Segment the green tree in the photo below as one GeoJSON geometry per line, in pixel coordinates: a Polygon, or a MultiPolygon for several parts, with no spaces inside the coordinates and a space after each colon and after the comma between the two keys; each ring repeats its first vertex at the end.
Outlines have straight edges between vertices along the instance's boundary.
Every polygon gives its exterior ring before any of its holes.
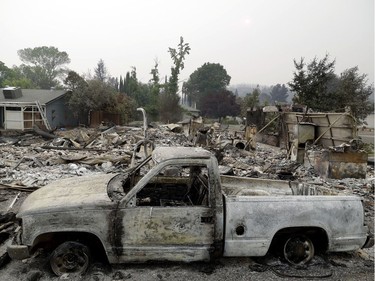
{"type": "MultiPolygon", "coordinates": [[[[121,75],[119,81],[119,92],[128,98],[122,99],[128,103],[134,105],[134,108],[142,107],[146,110],[149,120],[157,120],[158,112],[158,94],[161,86],[159,83],[158,76],[157,64],[150,74],[153,74],[153,79],[157,79],[155,81],[151,80],[148,84],[142,83],[137,80],[136,68],[133,66],[131,72],[126,73],[125,79],[123,79],[121,75]]],[[[136,115],[132,114],[127,114],[127,120],[136,115]]]]}
{"type": "Polygon", "coordinates": [[[342,72],[339,78],[339,81],[336,92],[337,99],[335,99],[334,104],[337,110],[343,109],[348,106],[355,117],[361,120],[365,119],[367,115],[374,112],[374,104],[371,97],[374,92],[374,85],[367,85],[367,75],[363,74],[359,74],[358,67],[354,67],[346,70],[342,72]]]}
{"type": "Polygon", "coordinates": [[[174,122],[178,121],[181,117],[182,111],[181,107],[179,105],[179,99],[178,95],[172,95],[164,92],[160,94],[159,99],[159,112],[160,120],[167,123],[174,122]]]}
{"type": "Polygon", "coordinates": [[[150,83],[158,88],[160,88],[160,79],[158,67],[159,64],[157,59],[155,59],[155,64],[153,70],[152,68],[150,73],[152,76],[152,80],[151,78],[150,83]]]}
{"type": "Polygon", "coordinates": [[[86,107],[90,110],[108,111],[111,112],[110,108],[114,108],[116,103],[115,96],[116,91],[109,85],[100,81],[96,80],[88,81],[88,87],[86,93],[86,98],[84,101],[86,107]]]}
{"type": "Polygon", "coordinates": [[[305,105],[309,108],[320,111],[326,104],[324,101],[328,94],[327,90],[329,82],[335,78],[334,71],[335,61],[329,61],[329,57],[327,54],[322,60],[318,60],[316,57],[307,65],[302,57],[298,63],[295,59],[294,63],[296,70],[293,74],[294,76],[292,81],[288,83],[290,88],[295,94],[293,98],[293,102],[305,105]]]}
{"type": "Polygon", "coordinates": [[[133,66],[131,72],[127,72],[123,83],[124,83],[123,88],[124,93],[133,98],[134,98],[138,89],[138,82],[137,78],[136,67],[133,66]]]}
{"type": "Polygon", "coordinates": [[[259,97],[259,101],[262,106],[267,106],[271,104],[271,96],[268,94],[262,92],[259,97]]]}
{"type": "Polygon", "coordinates": [[[69,71],[69,72],[66,78],[65,77],[64,83],[69,89],[73,91],[87,88],[88,86],[88,85],[84,78],[82,78],[79,74],[74,71],[69,71]]]}
{"type": "Polygon", "coordinates": [[[246,94],[246,95],[243,100],[241,106],[241,115],[244,117],[246,117],[246,113],[248,108],[254,108],[258,106],[259,106],[260,101],[259,98],[261,94],[259,87],[257,87],[250,93],[246,94]]]}
{"type": "Polygon", "coordinates": [[[364,119],[369,113],[373,112],[373,104],[369,99],[374,90],[373,85],[366,85],[367,79],[367,75],[359,75],[357,66],[346,70],[339,77],[334,72],[335,61],[329,61],[328,54],[321,60],[315,58],[307,65],[302,58],[299,62],[294,61],[296,70],[293,74],[294,76],[292,81],[287,84],[294,93],[293,101],[297,103],[302,104],[316,111],[326,112],[343,111],[349,106],[353,115],[359,119],[364,119]]]}
{"type": "Polygon", "coordinates": [[[4,83],[3,83],[4,81],[12,76],[12,70],[5,65],[1,60],[0,62],[0,87],[5,87],[4,83]]]}
{"type": "Polygon", "coordinates": [[[109,77],[107,69],[103,60],[101,59],[100,59],[97,64],[97,66],[98,67],[94,68],[94,79],[98,80],[105,83],[108,78],[109,77]]]}
{"type": "Polygon", "coordinates": [[[236,116],[240,114],[240,106],[237,102],[236,96],[232,92],[228,90],[220,90],[218,91],[211,91],[202,97],[202,108],[203,108],[201,112],[203,116],[214,118],[219,118],[219,120],[224,117],[229,116],[236,116]]]}
{"type": "Polygon", "coordinates": [[[107,79],[106,83],[111,87],[112,87],[114,91],[118,92],[119,90],[119,81],[117,77],[115,77],[109,76],[107,79]]]}
{"type": "Polygon", "coordinates": [[[287,102],[288,94],[288,89],[285,85],[285,84],[277,84],[274,86],[272,86],[270,94],[271,98],[271,102],[274,104],[282,102],[287,102]]]}
{"type": "Polygon", "coordinates": [[[87,116],[90,111],[103,111],[112,112],[117,111],[116,98],[116,92],[111,85],[98,80],[93,80],[85,81],[83,78],[73,71],[70,71],[68,75],[64,82],[72,91],[69,99],[68,104],[71,110],[76,117],[79,117],[81,122],[85,124],[87,123],[87,116]]]}
{"type": "Polygon", "coordinates": [[[161,87],[158,67],[159,63],[155,58],[155,64],[153,70],[152,68],[150,74],[152,75],[152,79],[150,79],[149,84],[149,89],[150,93],[149,102],[147,106],[145,106],[145,109],[150,119],[155,121],[158,119],[159,115],[159,98],[161,87]]]}
{"type": "Polygon", "coordinates": [[[166,85],[166,92],[169,94],[173,95],[177,95],[178,89],[178,79],[180,72],[180,71],[184,69],[184,63],[185,57],[190,51],[190,47],[188,43],[184,43],[184,41],[183,37],[180,37],[180,43],[178,44],[178,48],[177,50],[173,48],[169,48],[168,52],[169,52],[173,61],[174,65],[171,69],[171,75],[167,84],[166,85]]]}
{"type": "Polygon", "coordinates": [[[220,92],[226,89],[230,82],[231,78],[227,73],[223,66],[217,63],[205,63],[191,74],[188,80],[184,85],[183,91],[191,100],[197,104],[197,108],[201,110],[203,109],[203,100],[204,96],[210,93],[215,92],[220,92]]]}
{"type": "Polygon", "coordinates": [[[71,62],[68,55],[66,52],[60,52],[56,47],[51,47],[41,46],[43,47],[27,48],[18,50],[18,54],[20,58],[23,63],[20,67],[24,76],[30,80],[38,87],[44,89],[48,89],[59,85],[58,79],[66,72],[65,65],[71,62]]]}
{"type": "Polygon", "coordinates": [[[139,82],[137,78],[136,68],[132,66],[132,71],[127,73],[125,78],[123,87],[124,89],[125,94],[134,100],[137,107],[145,107],[149,102],[150,90],[148,85],[143,83],[139,82]]]}
{"type": "Polygon", "coordinates": [[[3,83],[4,87],[7,86],[11,86],[18,87],[24,89],[31,89],[35,88],[35,87],[32,81],[29,79],[25,77],[20,77],[18,78],[13,77],[6,79],[3,83]]]}
{"type": "Polygon", "coordinates": [[[116,102],[114,108],[111,108],[112,112],[120,114],[122,124],[126,124],[133,120],[134,120],[135,117],[137,113],[136,109],[137,107],[134,100],[126,95],[125,95],[121,93],[116,93],[115,96],[116,102]]]}
{"type": "Polygon", "coordinates": [[[179,104],[180,97],[177,95],[178,89],[178,79],[180,71],[184,69],[184,63],[185,57],[190,51],[190,47],[188,43],[184,43],[183,37],[180,37],[180,42],[178,45],[178,49],[169,48],[169,52],[173,61],[174,65],[171,69],[171,75],[169,78],[168,83],[165,83],[164,91],[159,97],[159,107],[160,117],[162,121],[167,122],[174,122],[180,119],[182,114],[182,110],[179,104]]]}
{"type": "Polygon", "coordinates": [[[80,75],[73,71],[70,71],[64,81],[64,84],[71,90],[68,102],[68,105],[74,116],[79,119],[81,124],[87,124],[88,120],[87,116],[90,109],[87,106],[86,101],[88,94],[88,89],[89,85],[80,75]]]}
{"type": "Polygon", "coordinates": [[[15,66],[12,68],[8,68],[4,63],[0,61],[0,87],[4,87],[9,86],[19,87],[25,89],[35,88],[35,87],[30,79],[29,79],[24,76],[19,68],[15,66]]]}
{"type": "Polygon", "coordinates": [[[121,93],[125,93],[124,88],[124,84],[122,76],[120,74],[120,78],[119,81],[120,79],[119,84],[119,92],[121,93]]]}

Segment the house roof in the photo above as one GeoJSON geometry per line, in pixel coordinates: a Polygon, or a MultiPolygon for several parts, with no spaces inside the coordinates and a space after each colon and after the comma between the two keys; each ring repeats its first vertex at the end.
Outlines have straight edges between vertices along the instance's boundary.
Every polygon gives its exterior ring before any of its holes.
{"type": "Polygon", "coordinates": [[[10,99],[6,99],[3,94],[3,88],[0,88],[0,104],[3,103],[26,103],[30,102],[31,103],[35,103],[35,101],[39,100],[40,104],[44,105],[49,103],[65,95],[68,91],[66,90],[54,90],[32,89],[22,89],[22,96],[17,98],[10,99]]]}

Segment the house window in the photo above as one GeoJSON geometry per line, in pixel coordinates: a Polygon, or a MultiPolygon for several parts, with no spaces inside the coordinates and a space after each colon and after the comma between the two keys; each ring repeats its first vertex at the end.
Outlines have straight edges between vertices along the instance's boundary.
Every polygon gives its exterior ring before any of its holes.
{"type": "Polygon", "coordinates": [[[24,107],[23,113],[24,123],[24,128],[27,129],[32,129],[34,125],[37,125],[39,127],[43,126],[43,124],[44,124],[40,113],[38,109],[34,106],[27,106],[29,107],[24,107]]]}

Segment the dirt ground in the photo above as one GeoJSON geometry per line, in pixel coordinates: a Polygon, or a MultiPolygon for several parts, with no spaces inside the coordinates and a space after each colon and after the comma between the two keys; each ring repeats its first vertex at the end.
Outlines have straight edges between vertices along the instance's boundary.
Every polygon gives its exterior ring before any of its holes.
{"type": "Polygon", "coordinates": [[[94,263],[84,277],[65,276],[56,277],[49,268],[48,255],[42,254],[38,257],[23,261],[13,261],[0,271],[0,280],[14,281],[19,280],[98,280],[136,280],[140,281],[163,280],[179,280],[183,281],[200,280],[226,281],[231,280],[253,280],[257,281],[278,280],[310,280],[314,279],[339,280],[353,280],[370,281],[374,280],[374,259],[369,257],[367,252],[362,250],[357,252],[328,254],[321,256],[316,256],[308,266],[301,268],[294,268],[282,262],[277,258],[272,256],[257,259],[253,258],[223,258],[210,264],[206,263],[179,264],[171,263],[126,264],[109,266],[103,263],[94,263]]]}
{"type": "MultiPolygon", "coordinates": [[[[154,280],[179,280],[183,281],[204,280],[226,281],[231,280],[313,280],[317,279],[336,280],[374,280],[374,247],[353,252],[331,253],[316,256],[308,266],[297,268],[290,266],[271,254],[261,258],[222,258],[211,263],[193,263],[189,264],[171,263],[159,263],[111,265],[94,260],[85,276],[55,276],[49,266],[48,253],[41,252],[29,259],[21,261],[10,261],[0,269],[0,281],[26,280],[31,281],[42,280],[139,280],[143,281],[154,280]]],[[[119,138],[116,143],[112,140],[117,136],[111,135],[109,143],[105,138],[99,140],[99,146],[105,146],[111,154],[100,152],[100,160],[96,151],[85,151],[85,158],[82,158],[82,151],[44,150],[39,147],[50,143],[45,141],[27,139],[30,143],[26,145],[7,144],[1,147],[0,170],[0,211],[4,214],[18,194],[18,198],[10,210],[16,212],[22,202],[32,190],[59,178],[74,176],[90,173],[117,172],[128,165],[126,157],[131,151],[131,147],[139,139],[132,133],[118,132],[119,138]],[[56,158],[70,159],[62,164],[56,158]],[[20,191],[18,187],[23,187],[25,191],[20,191]]],[[[366,220],[373,231],[374,215],[374,167],[368,164],[367,179],[350,179],[334,180],[322,179],[302,166],[297,166],[285,159],[285,150],[259,144],[256,151],[245,153],[229,146],[226,150],[221,151],[223,157],[220,164],[231,167],[236,175],[267,178],[275,178],[280,170],[292,171],[294,177],[305,181],[361,196],[364,200],[366,209],[366,220]]],[[[189,140],[179,134],[156,131],[151,135],[154,142],[160,145],[190,145],[189,140]]]]}

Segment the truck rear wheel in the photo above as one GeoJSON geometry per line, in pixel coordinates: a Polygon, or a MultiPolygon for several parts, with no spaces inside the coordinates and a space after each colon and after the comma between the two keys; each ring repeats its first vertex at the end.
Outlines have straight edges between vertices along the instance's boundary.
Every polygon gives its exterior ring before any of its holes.
{"type": "Polygon", "coordinates": [[[50,262],[51,268],[56,275],[60,276],[66,273],[71,274],[77,275],[81,275],[85,273],[89,265],[90,261],[90,253],[88,247],[78,242],[69,241],[63,243],[56,248],[53,252],[50,258],[50,262]]]}
{"type": "Polygon", "coordinates": [[[287,262],[293,265],[302,265],[306,264],[311,261],[314,256],[315,251],[313,242],[305,235],[294,235],[285,241],[283,249],[283,255],[287,262]]]}

